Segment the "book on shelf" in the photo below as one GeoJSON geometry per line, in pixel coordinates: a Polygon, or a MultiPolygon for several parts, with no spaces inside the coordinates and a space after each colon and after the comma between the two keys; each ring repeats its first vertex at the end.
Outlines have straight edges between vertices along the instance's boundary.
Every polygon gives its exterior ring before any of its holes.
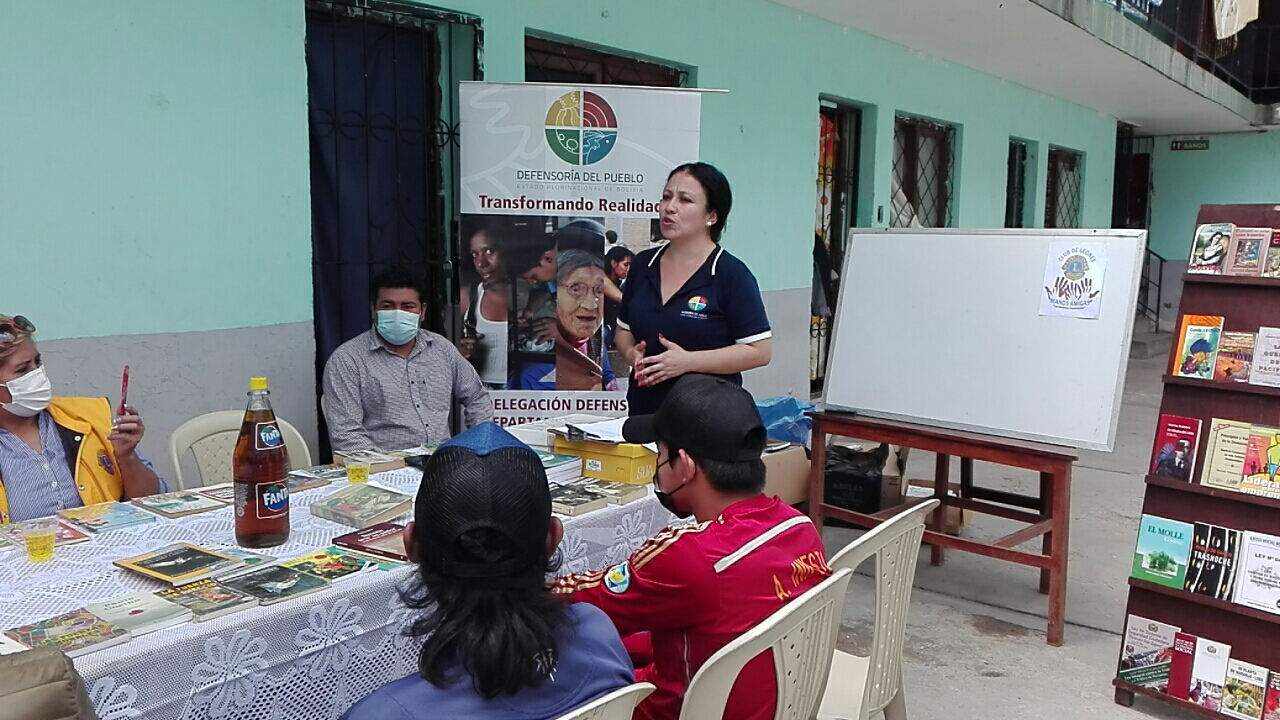
{"type": "Polygon", "coordinates": [[[214,551],[187,543],[176,543],[152,552],[113,561],[116,566],[178,586],[208,578],[215,574],[244,564],[242,560],[214,551]]]}
{"type": "Polygon", "coordinates": [[[1222,332],[1219,339],[1219,347],[1213,377],[1214,381],[1248,383],[1251,371],[1256,335],[1252,333],[1234,332],[1222,332]]]}
{"type": "Polygon", "coordinates": [[[107,502],[62,510],[57,512],[58,517],[71,523],[83,530],[93,533],[113,530],[157,521],[157,516],[128,503],[118,502],[107,502]]]}
{"type": "Polygon", "coordinates": [[[1253,385],[1272,387],[1280,387],[1280,328],[1270,327],[1260,327],[1256,335],[1252,366],[1250,372],[1249,383],[1253,385]]]}
{"type": "Polygon", "coordinates": [[[300,571],[323,579],[335,583],[348,579],[362,572],[390,569],[394,565],[390,563],[381,563],[376,560],[354,554],[338,547],[330,547],[280,563],[282,567],[300,571]]]}
{"type": "Polygon", "coordinates": [[[139,498],[132,500],[133,504],[144,509],[168,518],[176,518],[215,510],[227,507],[227,503],[200,492],[184,490],[139,498]]]}
{"type": "Polygon", "coordinates": [[[1169,674],[1173,655],[1174,637],[1182,628],[1130,614],[1127,619],[1118,674],[1120,680],[1164,693],[1168,692],[1169,674]]]}
{"type": "Polygon", "coordinates": [[[1271,672],[1268,679],[1267,691],[1263,714],[1263,720],[1280,720],[1280,675],[1275,672],[1271,672]]]}
{"type": "MultiPolygon", "coordinates": [[[[55,534],[55,547],[59,547],[76,544],[88,541],[90,536],[76,528],[64,522],[58,522],[55,534]]],[[[20,547],[25,547],[25,542],[19,524],[0,525],[0,536],[8,543],[20,547]]]]}
{"type": "Polygon", "coordinates": [[[326,588],[331,584],[322,578],[277,564],[248,572],[229,579],[220,581],[224,586],[257,598],[262,605],[269,605],[326,588]]]}
{"type": "Polygon", "coordinates": [[[1274,614],[1280,614],[1280,537],[1254,532],[1242,532],[1237,553],[1236,585],[1234,601],[1243,606],[1274,614]]]}
{"type": "Polygon", "coordinates": [[[339,490],[311,504],[310,511],[313,515],[358,529],[362,529],[397,518],[412,509],[414,498],[408,495],[367,483],[359,483],[339,490]]]}
{"type": "Polygon", "coordinates": [[[379,558],[385,558],[403,563],[408,561],[403,539],[404,526],[393,523],[382,523],[333,538],[333,545],[361,554],[379,558]]]}
{"type": "Polygon", "coordinates": [[[235,496],[234,483],[223,483],[215,485],[204,487],[198,490],[199,493],[214,500],[227,504],[234,504],[235,496]]]}
{"type": "Polygon", "coordinates": [[[1247,494],[1275,499],[1280,499],[1280,428],[1255,424],[1251,428],[1245,456],[1243,473],[1240,487],[1240,491],[1247,494]]]}
{"type": "Polygon", "coordinates": [[[1173,374],[1177,376],[1202,379],[1212,379],[1224,320],[1222,316],[1192,315],[1182,315],[1177,345],[1178,353],[1173,374]]]}
{"type": "Polygon", "coordinates": [[[1261,720],[1267,688],[1269,672],[1267,668],[1235,659],[1230,659],[1227,666],[1227,672],[1220,709],[1223,714],[1242,720],[1261,720]]]}
{"type": "Polygon", "coordinates": [[[1131,574],[1134,578],[1182,590],[1192,546],[1193,525],[1151,515],[1142,515],[1140,524],[1131,574]]]}
{"type": "Polygon", "coordinates": [[[30,648],[22,643],[4,634],[0,634],[0,656],[12,654],[29,650],[30,648]]]}
{"type": "Polygon", "coordinates": [[[1252,425],[1246,422],[1214,418],[1209,423],[1205,460],[1200,479],[1200,485],[1239,492],[1243,474],[1245,457],[1252,425]]]}
{"type": "Polygon", "coordinates": [[[1219,711],[1226,681],[1227,669],[1230,658],[1231,646],[1202,637],[1197,637],[1188,700],[1193,703],[1208,710],[1219,711]]]}
{"type": "Polygon", "coordinates": [[[1184,590],[1216,599],[1230,602],[1234,596],[1236,561],[1240,533],[1236,530],[1197,521],[1194,525],[1192,550],[1186,571],[1183,586],[1184,590]]]}
{"type": "Polygon", "coordinates": [[[123,643],[129,640],[131,634],[123,628],[102,619],[81,608],[34,623],[9,629],[4,634],[10,638],[30,648],[55,647],[70,657],[75,657],[123,643]]]}
{"type": "Polygon", "coordinates": [[[1159,419],[1150,467],[1150,474],[1180,481],[1190,482],[1195,463],[1201,428],[1200,419],[1174,415],[1162,414],[1159,419]]]}
{"type": "Polygon", "coordinates": [[[214,619],[258,604],[257,598],[224,586],[210,579],[206,579],[155,593],[160,598],[183,607],[191,611],[194,622],[201,622],[214,619]]]}
{"type": "Polygon", "coordinates": [[[370,465],[370,473],[378,473],[398,469],[405,467],[404,457],[370,450],[359,450],[361,451],[334,452],[335,463],[344,466],[353,463],[364,463],[370,465]]]}
{"type": "Polygon", "coordinates": [[[1196,645],[1198,638],[1194,635],[1180,631],[1175,634],[1172,657],[1170,667],[1167,695],[1188,702],[1191,688],[1191,676],[1194,663],[1196,645]]]}
{"type": "Polygon", "coordinates": [[[1231,239],[1236,226],[1231,223],[1211,223],[1200,225],[1196,228],[1187,270],[1188,274],[1222,274],[1225,262],[1231,246],[1231,239]]]}
{"type": "Polygon", "coordinates": [[[1271,228],[1238,227],[1233,231],[1231,248],[1224,266],[1224,274],[1231,276],[1247,276],[1256,277],[1260,276],[1262,259],[1267,249],[1273,232],[1271,228]]]}
{"type": "Polygon", "coordinates": [[[609,503],[608,498],[602,495],[584,491],[576,482],[551,486],[551,499],[553,512],[570,517],[582,515],[606,507],[609,503]]]}
{"type": "Polygon", "coordinates": [[[189,621],[192,617],[192,611],[182,606],[168,601],[153,593],[141,591],[107,601],[88,605],[85,609],[102,619],[125,629],[134,637],[175,626],[189,621]]]}
{"type": "Polygon", "coordinates": [[[1264,252],[1261,263],[1260,273],[1261,277],[1272,278],[1280,278],[1280,229],[1273,229],[1268,246],[1264,252]]]}

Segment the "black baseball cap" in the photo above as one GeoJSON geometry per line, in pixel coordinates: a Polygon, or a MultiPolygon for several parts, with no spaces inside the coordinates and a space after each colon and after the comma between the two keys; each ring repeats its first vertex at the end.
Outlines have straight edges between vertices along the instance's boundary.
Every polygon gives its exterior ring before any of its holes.
{"type": "Polygon", "coordinates": [[[441,575],[460,578],[510,578],[517,581],[543,577],[546,538],[552,510],[550,492],[545,471],[538,454],[496,424],[491,422],[475,426],[442,444],[426,462],[415,504],[415,536],[420,546],[420,562],[441,575]],[[460,536],[483,527],[506,537],[517,554],[495,562],[477,562],[459,543],[460,536]]]}
{"type": "Polygon", "coordinates": [[[683,449],[696,458],[729,462],[759,460],[767,442],[767,433],[753,397],[740,386],[715,376],[691,374],[678,379],[654,414],[629,418],[623,425],[623,437],[628,442],[641,444],[662,441],[668,445],[683,449]]]}

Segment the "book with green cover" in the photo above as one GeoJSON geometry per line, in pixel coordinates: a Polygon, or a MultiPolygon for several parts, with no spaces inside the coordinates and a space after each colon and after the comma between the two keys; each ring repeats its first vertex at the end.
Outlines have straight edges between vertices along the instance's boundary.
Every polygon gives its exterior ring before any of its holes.
{"type": "Polygon", "coordinates": [[[9,629],[4,634],[10,638],[30,648],[53,647],[60,649],[69,657],[75,657],[126,642],[131,636],[126,629],[104,620],[82,608],[34,623],[9,629]]]}
{"type": "Polygon", "coordinates": [[[224,586],[257,598],[262,605],[269,605],[320,590],[329,587],[330,583],[324,579],[298,570],[278,565],[274,565],[251,571],[233,578],[219,581],[224,586]]]}
{"type": "Polygon", "coordinates": [[[313,515],[358,529],[389,521],[409,511],[414,504],[411,496],[366,483],[360,483],[349,486],[313,503],[309,508],[313,515]]]}
{"type": "Polygon", "coordinates": [[[1167,519],[1152,515],[1142,515],[1140,523],[1131,575],[1134,578],[1182,590],[1191,551],[1194,527],[1190,524],[1167,519]]]}
{"type": "Polygon", "coordinates": [[[1176,376],[1204,379],[1212,379],[1216,363],[1220,337],[1224,323],[1224,318],[1220,316],[1182,315],[1179,334],[1177,363],[1173,369],[1176,376]]]}
{"type": "Polygon", "coordinates": [[[225,508],[227,504],[206,494],[195,491],[188,491],[184,490],[139,498],[132,500],[133,504],[168,518],[175,518],[225,508]]]}
{"type": "Polygon", "coordinates": [[[396,566],[392,563],[381,563],[369,558],[358,556],[336,547],[330,547],[280,563],[284,567],[294,569],[319,577],[334,583],[347,579],[365,571],[386,570],[396,566]]]}
{"type": "Polygon", "coordinates": [[[169,589],[156,593],[160,598],[190,610],[195,622],[204,622],[243,609],[258,605],[258,599],[230,588],[225,587],[210,579],[205,579],[182,586],[169,589]]]}
{"type": "Polygon", "coordinates": [[[1199,483],[1205,486],[1234,491],[1240,490],[1248,441],[1252,427],[1250,423],[1232,420],[1213,418],[1208,425],[1208,437],[1205,459],[1199,483]]]}

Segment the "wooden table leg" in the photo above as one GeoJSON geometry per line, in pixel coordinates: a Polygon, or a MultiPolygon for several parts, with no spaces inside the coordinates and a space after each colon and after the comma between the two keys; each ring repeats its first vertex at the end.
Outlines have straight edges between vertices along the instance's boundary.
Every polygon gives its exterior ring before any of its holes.
{"type": "Polygon", "coordinates": [[[1120,688],[1115,688],[1114,699],[1115,703],[1119,704],[1125,707],[1133,707],[1135,696],[1133,692],[1120,688]]]}
{"type": "Polygon", "coordinates": [[[827,435],[821,418],[815,418],[811,434],[811,464],[809,482],[809,495],[808,510],[809,516],[820,536],[823,529],[823,518],[821,510],[821,506],[824,500],[825,479],[826,441],[827,435]]]}
{"type": "MultiPolygon", "coordinates": [[[[1054,485],[1052,473],[1040,472],[1040,511],[1043,516],[1052,518],[1053,514],[1053,493],[1054,485]]],[[[1048,569],[1042,569],[1040,575],[1040,583],[1039,590],[1041,594],[1048,594],[1050,589],[1050,580],[1051,574],[1048,569]]],[[[1052,541],[1055,533],[1051,531],[1043,536],[1041,554],[1046,555],[1052,555],[1052,541]]]]}
{"type": "Polygon", "coordinates": [[[1053,476],[1053,536],[1051,544],[1053,560],[1050,584],[1047,640],[1050,645],[1061,646],[1063,641],[1068,564],[1068,542],[1071,505],[1070,506],[1071,464],[1065,462],[1053,476]]]}
{"type": "Polygon", "coordinates": [[[972,458],[960,458],[960,497],[965,498],[970,497],[973,486],[973,462],[972,458]]]}
{"type": "MultiPolygon", "coordinates": [[[[941,499],[946,497],[949,487],[950,455],[938,453],[936,459],[934,485],[934,497],[941,499]]],[[[945,533],[946,505],[941,505],[933,511],[933,519],[930,529],[939,534],[945,533]]],[[[945,548],[934,543],[931,547],[931,564],[938,567],[945,562],[945,548]]]]}

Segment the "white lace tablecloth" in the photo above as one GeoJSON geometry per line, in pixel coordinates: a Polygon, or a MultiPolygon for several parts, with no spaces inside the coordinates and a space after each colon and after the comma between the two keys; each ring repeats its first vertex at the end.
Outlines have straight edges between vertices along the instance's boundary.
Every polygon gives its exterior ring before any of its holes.
{"type": "MultiPolygon", "coordinates": [[[[411,565],[350,579],[323,591],[270,606],[253,608],[201,623],[190,623],[136,637],[127,643],[76,658],[75,662],[102,720],[216,720],[335,719],[358,699],[384,683],[416,672],[418,645],[401,634],[410,614],[399,602],[397,587],[413,575],[411,565]]],[[[0,553],[0,628],[14,627],[136,591],[164,589],[164,584],[114,567],[111,562],[183,540],[208,547],[235,546],[230,508],[103,533],[86,543],[58,548],[53,562],[30,564],[20,548],[0,553]]],[[[650,496],[641,500],[565,520],[562,573],[604,568],[622,560],[674,519],[650,496]]],[[[287,559],[330,544],[330,539],[351,529],[310,515],[309,504],[345,485],[338,483],[292,496],[290,542],[266,552],[287,559]]],[[[373,476],[374,483],[414,494],[422,474],[412,468],[373,476]]]]}

